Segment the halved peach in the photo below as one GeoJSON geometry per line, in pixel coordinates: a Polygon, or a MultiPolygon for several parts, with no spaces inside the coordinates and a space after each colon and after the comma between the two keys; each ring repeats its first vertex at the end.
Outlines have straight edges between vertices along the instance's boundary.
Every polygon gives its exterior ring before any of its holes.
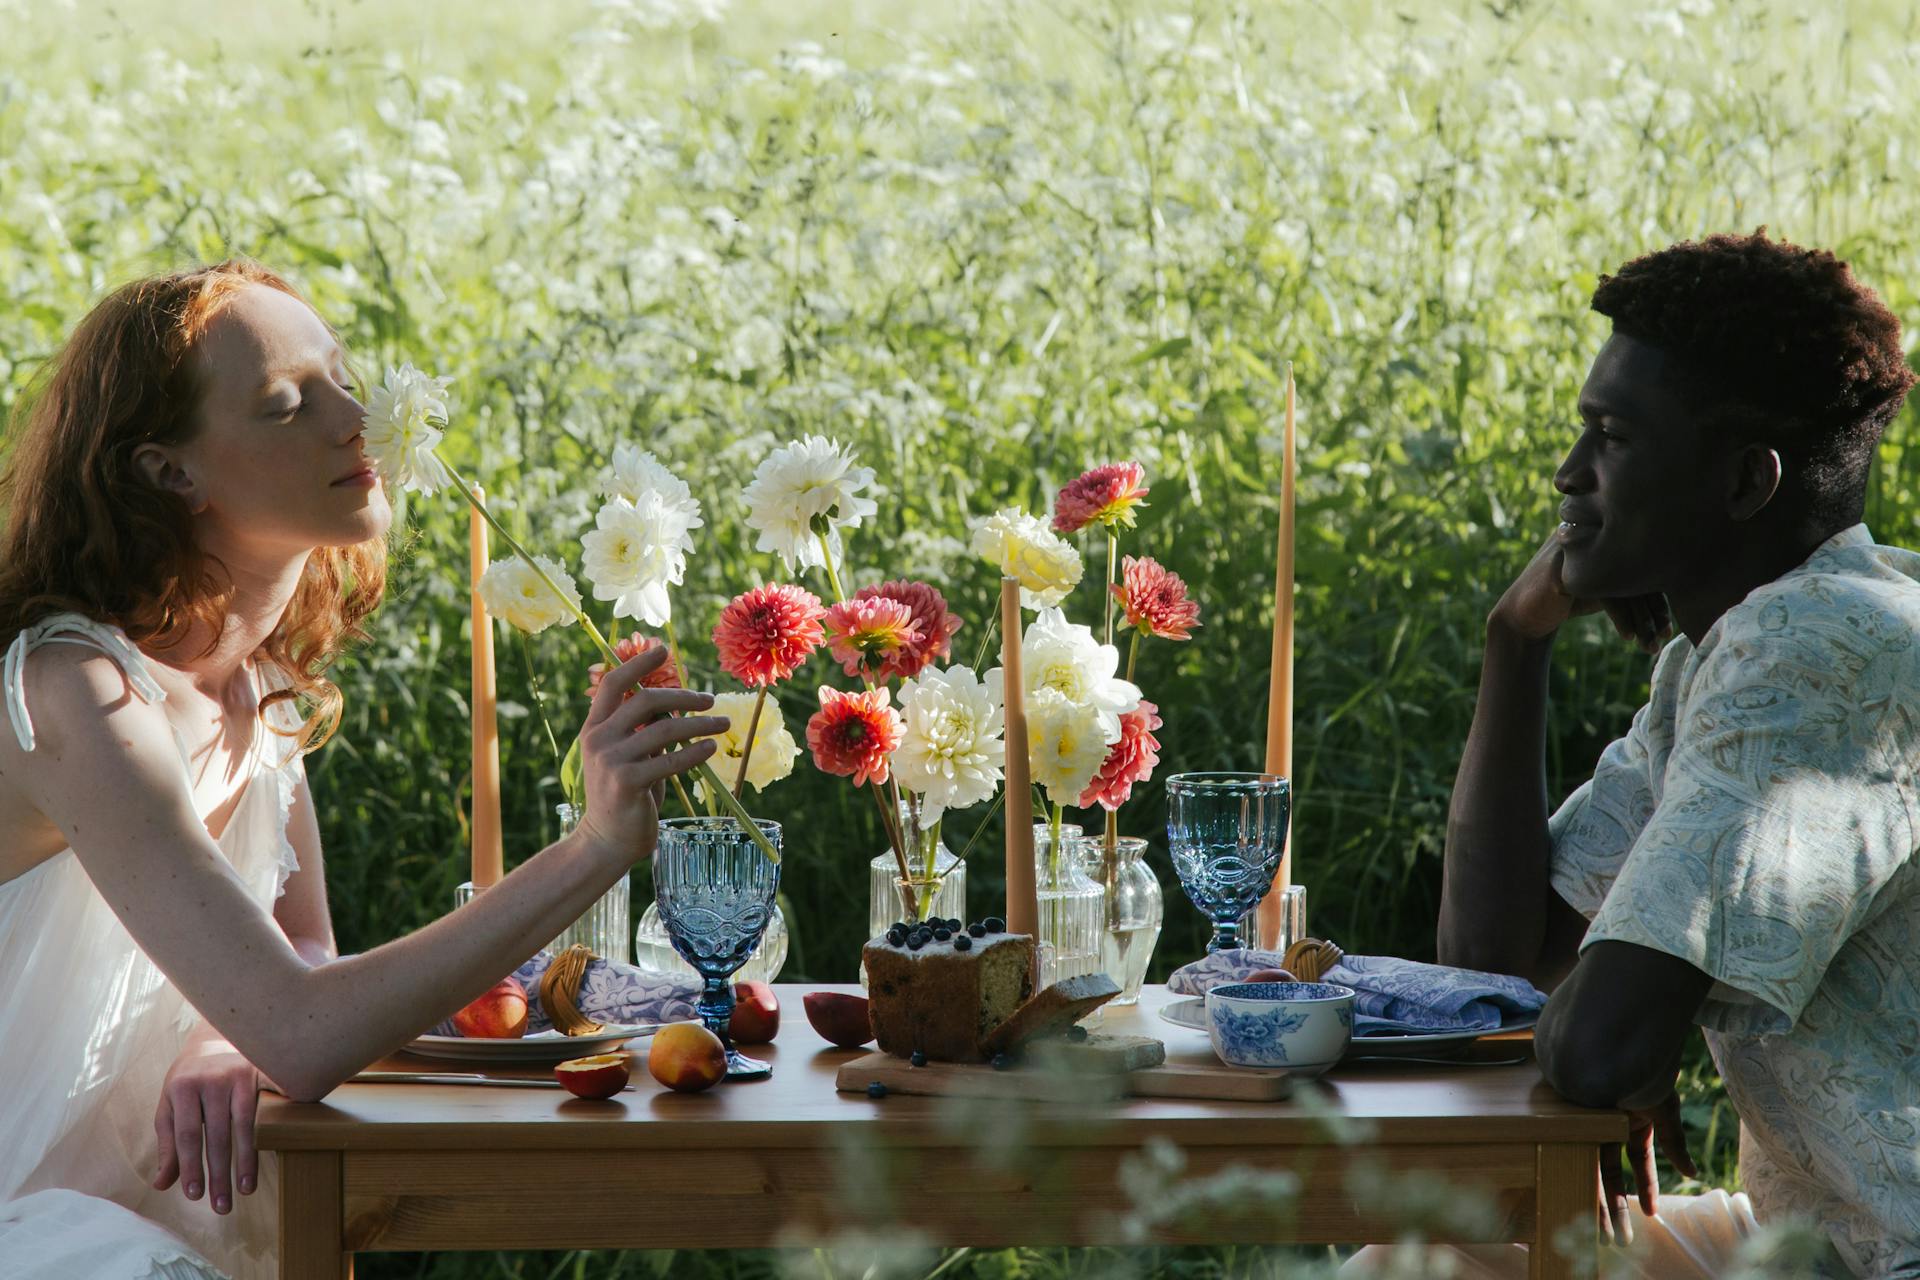
{"type": "Polygon", "coordinates": [[[588,1056],[562,1062],[554,1067],[556,1079],[570,1092],[579,1097],[591,1099],[610,1098],[626,1087],[630,1078],[630,1059],[627,1053],[611,1053],[588,1056]]]}
{"type": "Polygon", "coordinates": [[[817,991],[803,994],[803,1008],[810,1024],[825,1040],[839,1048],[854,1049],[862,1047],[873,1039],[868,998],[846,993],[817,991]]]}

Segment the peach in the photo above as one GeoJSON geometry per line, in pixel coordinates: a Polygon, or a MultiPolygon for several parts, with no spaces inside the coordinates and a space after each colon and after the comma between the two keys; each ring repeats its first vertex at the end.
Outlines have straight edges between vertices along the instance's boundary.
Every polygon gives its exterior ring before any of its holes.
{"type": "Polygon", "coordinates": [[[666,1025],[654,1034],[648,1056],[648,1069],[657,1081],[668,1088],[683,1092],[698,1092],[711,1087],[725,1077],[727,1069],[726,1048],[719,1038],[697,1020],[666,1025]]]}
{"type": "Polygon", "coordinates": [[[453,1020],[456,1029],[461,1036],[469,1038],[522,1038],[525,1034],[528,1017],[528,1003],[524,987],[510,974],[454,1015],[453,1020]]]}
{"type": "Polygon", "coordinates": [[[803,1008],[810,1024],[829,1043],[844,1049],[858,1049],[873,1039],[868,1000],[864,997],[844,993],[819,991],[806,993],[803,997],[803,1008]]]}
{"type": "Polygon", "coordinates": [[[570,1060],[557,1064],[554,1070],[556,1078],[569,1092],[581,1098],[594,1099],[610,1098],[626,1087],[630,1078],[629,1054],[609,1053],[570,1060]]]}
{"type": "Polygon", "coordinates": [[[762,981],[749,981],[734,985],[736,1001],[729,1023],[729,1035],[736,1044],[764,1044],[773,1042],[778,1030],[780,1013],[779,1003],[770,985],[762,981]]]}
{"type": "Polygon", "coordinates": [[[1293,982],[1297,979],[1287,970],[1276,968],[1257,970],[1239,981],[1248,982],[1293,982]]]}

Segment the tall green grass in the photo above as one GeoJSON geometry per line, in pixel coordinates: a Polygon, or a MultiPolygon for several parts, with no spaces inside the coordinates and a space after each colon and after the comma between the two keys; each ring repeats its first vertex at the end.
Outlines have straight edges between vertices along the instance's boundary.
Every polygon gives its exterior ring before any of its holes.
{"type": "MultiPolygon", "coordinates": [[[[1913,328],[1920,320],[1915,79],[1920,27],[1913,4],[1677,6],[1633,15],[1597,3],[1295,4],[737,4],[717,23],[669,1],[531,8],[314,2],[264,23],[253,6],[14,9],[0,82],[0,393],[10,400],[102,290],[135,274],[242,251],[293,274],[370,371],[405,358],[457,379],[452,451],[547,549],[576,559],[593,474],[617,441],[640,440],[691,482],[709,521],[676,611],[697,672],[715,673],[705,633],[726,597],[779,571],[743,528],[739,491],[769,446],[811,431],[850,441],[881,474],[880,515],[849,544],[854,579],[911,574],[941,582],[967,621],[955,649],[968,654],[991,607],[987,572],[964,551],[967,519],[1018,501],[1036,509],[1086,463],[1137,457],[1153,483],[1152,506],[1122,550],[1155,555],[1187,577],[1206,612],[1193,643],[1146,648],[1139,678],[1167,718],[1161,774],[1261,759],[1282,375],[1292,361],[1301,385],[1295,875],[1309,886],[1312,927],[1353,949],[1430,956],[1446,798],[1471,711],[1486,610],[1553,523],[1550,471],[1571,438],[1574,395],[1606,328],[1586,307],[1598,273],[1674,239],[1757,226],[1839,250],[1913,328]]],[[[439,499],[409,504],[373,641],[336,668],[349,710],[341,737],[311,762],[341,945],[363,949],[431,920],[464,877],[467,714],[463,508],[439,499]]],[[[865,862],[882,844],[870,803],[806,768],[757,802],[787,827],[792,979],[849,980],[864,929],[865,862]]],[[[560,734],[583,713],[584,644],[555,633],[501,644],[508,858],[551,839],[558,784],[520,653],[523,642],[560,734]]],[[[1563,636],[1554,667],[1550,773],[1569,789],[1644,697],[1649,665],[1594,621],[1563,636]]],[[[1054,1275],[1142,1264],[1150,1274],[1242,1274],[1251,1255],[968,1254],[945,1275],[1054,1275]]],[[[660,1259],[499,1258],[376,1263],[378,1275],[659,1275],[660,1259]]],[[[1912,408],[1883,446],[1868,518],[1887,542],[1916,535],[1912,408]]],[[[1686,1105],[1714,1183],[1734,1177],[1733,1120],[1707,1062],[1694,1062],[1686,1105]]],[[[1155,975],[1198,952],[1204,933],[1155,847],[1170,906],[1155,975]]],[[[1120,826],[1159,841],[1165,798],[1158,784],[1139,789],[1120,826]]],[[[755,1274],[762,1261],[679,1258],[671,1274],[755,1274]]],[[[1000,891],[991,853],[970,869],[976,904],[1000,891]]],[[[791,727],[809,711],[811,676],[780,693],[791,727]]],[[[1091,581],[1069,608],[1088,621],[1100,606],[1091,581]]]]}

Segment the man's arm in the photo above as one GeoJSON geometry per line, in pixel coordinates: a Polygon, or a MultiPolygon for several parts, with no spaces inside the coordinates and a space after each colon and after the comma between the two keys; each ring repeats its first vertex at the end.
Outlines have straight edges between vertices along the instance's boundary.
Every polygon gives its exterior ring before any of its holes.
{"type": "Polygon", "coordinates": [[[1535,1052],[1547,1081],[1561,1095],[1582,1105],[1646,1111],[1660,1105],[1672,1092],[1682,1049],[1714,979],[1687,961],[1651,948],[1618,941],[1598,941],[1587,949],[1545,1007],[1535,1033],[1535,1052]]]}

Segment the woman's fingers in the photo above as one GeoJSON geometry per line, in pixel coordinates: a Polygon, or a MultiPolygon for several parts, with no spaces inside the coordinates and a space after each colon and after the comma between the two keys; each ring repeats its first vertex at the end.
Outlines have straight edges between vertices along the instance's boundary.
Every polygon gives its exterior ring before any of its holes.
{"type": "Polygon", "coordinates": [[[233,1092],[221,1079],[210,1080],[201,1096],[201,1111],[204,1117],[208,1197],[216,1213],[224,1214],[230,1211],[232,1200],[232,1142],[230,1100],[233,1092]]]}
{"type": "Polygon", "coordinates": [[[156,1111],[155,1122],[158,1156],[158,1168],[153,1184],[156,1190],[166,1190],[178,1179],[179,1163],[173,1140],[173,1107],[167,1092],[163,1089],[156,1111]]]}
{"type": "Polygon", "coordinates": [[[172,1108],[171,1143],[176,1156],[184,1194],[190,1199],[199,1200],[203,1190],[202,1135],[203,1123],[198,1089],[176,1084],[168,1087],[173,1091],[172,1108]]]}
{"type": "Polygon", "coordinates": [[[626,734],[647,721],[664,718],[674,713],[704,711],[713,705],[713,695],[701,691],[678,689],[647,689],[638,692],[606,717],[602,732],[615,737],[626,734]]]}
{"type": "Polygon", "coordinates": [[[606,673],[592,701],[585,724],[589,726],[607,718],[621,704],[625,694],[645,676],[660,666],[667,658],[666,646],[654,646],[606,673]]]}
{"type": "Polygon", "coordinates": [[[705,738],[688,747],[660,755],[645,756],[630,767],[632,780],[637,788],[649,788],[671,776],[685,773],[712,755],[718,746],[714,738],[705,738]]]}
{"type": "Polygon", "coordinates": [[[249,1078],[244,1086],[233,1090],[231,1113],[232,1122],[233,1164],[238,1194],[251,1194],[256,1188],[258,1163],[254,1129],[258,1098],[257,1079],[249,1078]]]}
{"type": "Polygon", "coordinates": [[[710,739],[725,732],[729,724],[726,717],[682,717],[658,720],[630,733],[621,741],[607,750],[606,759],[615,762],[625,762],[697,739],[710,739]]]}

